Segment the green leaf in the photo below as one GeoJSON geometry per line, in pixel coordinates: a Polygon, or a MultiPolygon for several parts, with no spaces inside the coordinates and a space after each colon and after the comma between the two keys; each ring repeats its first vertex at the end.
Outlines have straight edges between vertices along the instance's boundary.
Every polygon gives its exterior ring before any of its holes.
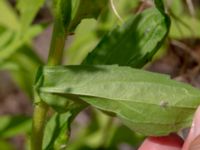
{"type": "Polygon", "coordinates": [[[92,52],[88,54],[88,55],[82,64],[92,64],[96,65],[103,64],[118,64],[124,66],[130,66],[139,68],[145,65],[149,61],[150,61],[152,57],[157,51],[160,47],[164,40],[168,32],[170,26],[170,22],[169,18],[165,14],[160,12],[157,8],[151,8],[129,19],[124,25],[120,27],[116,27],[109,33],[104,37],[92,52]]]}
{"type": "Polygon", "coordinates": [[[163,0],[154,0],[155,5],[157,9],[160,9],[158,10],[162,13],[164,13],[165,9],[164,7],[163,0]]]}
{"type": "MultiPolygon", "coordinates": [[[[74,32],[73,41],[69,46],[67,49],[66,54],[67,58],[66,60],[66,64],[69,65],[81,64],[81,63],[91,50],[97,45],[99,41],[108,31],[112,29],[114,25],[116,25],[117,18],[109,7],[103,9],[98,18],[98,21],[94,19],[83,19],[74,32]],[[90,26],[90,28],[87,27],[90,26]]],[[[139,1],[137,0],[133,1],[129,1],[125,0],[126,1],[116,1],[115,6],[116,4],[116,8],[119,12],[122,18],[128,18],[133,15],[132,10],[139,5],[139,1]]],[[[76,0],[72,1],[76,3],[76,0]]]]}
{"type": "Polygon", "coordinates": [[[20,116],[1,116],[0,118],[1,122],[0,127],[0,137],[3,138],[7,138],[12,137],[18,134],[23,134],[29,132],[31,128],[31,119],[30,117],[20,116]]]}
{"type": "MultiPolygon", "coordinates": [[[[70,133],[67,133],[68,127],[68,121],[72,114],[69,112],[66,113],[62,114],[57,114],[57,113],[52,117],[51,118],[48,122],[45,129],[43,143],[43,150],[46,150],[53,149],[55,144],[55,141],[59,139],[59,137],[60,137],[64,136],[66,139],[65,138],[64,143],[56,145],[62,146],[62,144],[65,144],[68,139],[68,134],[70,133]]],[[[56,150],[59,149],[58,147],[56,150]]]]}
{"type": "Polygon", "coordinates": [[[0,70],[4,70],[9,71],[11,76],[17,84],[22,90],[26,92],[27,95],[31,98],[32,98],[33,94],[32,86],[34,82],[35,76],[36,75],[32,72],[36,72],[39,65],[42,65],[43,63],[41,60],[30,46],[24,45],[23,45],[17,49],[17,52],[13,53],[9,58],[1,62],[0,63],[0,70]]]}
{"type": "Polygon", "coordinates": [[[73,15],[74,13],[72,22],[70,26],[70,30],[73,31],[81,21],[82,19],[89,18],[93,18],[97,19],[102,10],[107,6],[108,2],[108,0],[74,0],[73,4],[74,4],[73,13],[73,15]]]}
{"type": "MultiPolygon", "coordinates": [[[[73,99],[72,95],[80,98],[98,109],[110,112],[118,117],[127,125],[132,129],[145,135],[165,135],[171,132],[175,132],[190,125],[194,111],[200,103],[200,91],[186,84],[171,80],[168,76],[135,69],[129,67],[109,66],[58,66],[56,67],[43,67],[43,74],[40,80],[40,88],[38,87],[39,94],[44,101],[48,103],[48,98],[46,98],[46,93],[48,94],[61,95],[67,98],[73,99]]],[[[73,102],[77,102],[75,98],[73,102]]]]}
{"type": "Polygon", "coordinates": [[[6,31],[0,34],[0,42],[1,40],[0,46],[1,51],[3,49],[9,44],[13,37],[14,33],[12,31],[8,30],[6,30],[6,31]]]}
{"type": "Polygon", "coordinates": [[[60,150],[65,148],[69,139],[70,129],[70,127],[71,123],[76,115],[83,109],[82,105],[79,105],[79,104],[74,107],[70,108],[65,112],[67,113],[56,113],[51,117],[46,126],[44,134],[43,146],[43,150],[48,150],[52,149],[56,150],[60,150]]]}
{"type": "Polygon", "coordinates": [[[0,17],[0,24],[6,29],[3,33],[0,38],[2,42],[1,41],[0,48],[0,64],[4,63],[4,61],[10,57],[25,44],[30,44],[32,38],[39,34],[43,30],[42,26],[36,25],[34,25],[30,27],[30,25],[35,16],[37,12],[43,4],[45,0],[39,0],[33,1],[35,5],[30,5],[31,1],[27,0],[19,0],[18,3],[18,8],[20,13],[21,21],[21,22],[19,22],[19,21],[14,11],[4,0],[0,1],[0,9],[4,11],[3,17],[0,17]],[[21,23],[21,31],[20,28],[20,23],[21,23]]]}
{"type": "Polygon", "coordinates": [[[195,38],[199,38],[200,36],[200,31],[195,29],[197,29],[200,28],[200,22],[198,18],[190,18],[192,17],[186,14],[182,13],[181,16],[180,20],[177,20],[177,18],[172,18],[172,22],[171,26],[172,24],[170,31],[169,36],[174,39],[181,39],[194,37],[195,38]]]}
{"type": "Polygon", "coordinates": [[[140,136],[137,134],[133,132],[131,132],[131,130],[127,127],[123,125],[120,125],[120,126],[116,128],[112,136],[112,138],[109,144],[109,149],[116,149],[119,144],[122,143],[126,143],[134,147],[136,147],[141,144],[141,143],[144,139],[145,138],[140,135],[140,136]]]}
{"type": "Polygon", "coordinates": [[[91,19],[86,19],[82,21],[77,28],[76,27],[74,38],[73,36],[73,41],[70,45],[66,52],[66,58],[67,64],[73,65],[76,64],[80,64],[91,49],[93,49],[98,42],[98,40],[95,34],[96,25],[97,23],[95,20],[91,19]],[[87,27],[90,26],[90,28],[87,27]]]}
{"type": "Polygon", "coordinates": [[[15,31],[19,29],[19,22],[16,14],[12,8],[8,3],[8,2],[4,0],[0,0],[0,11],[1,9],[0,18],[0,25],[6,27],[4,28],[12,29],[10,30],[15,31]]]}
{"type": "MultiPolygon", "coordinates": [[[[24,35],[22,39],[19,33],[13,33],[13,32],[9,34],[12,34],[12,36],[10,35],[6,35],[8,36],[4,38],[10,38],[8,39],[3,39],[6,40],[4,44],[3,42],[4,45],[0,47],[0,62],[2,62],[10,57],[12,57],[13,54],[21,48],[19,47],[21,47],[25,44],[30,44],[31,40],[37,35],[42,32],[43,28],[40,26],[37,25],[30,27],[28,31],[24,35]]],[[[8,30],[7,32],[9,32],[8,30]]]]}
{"type": "Polygon", "coordinates": [[[22,33],[24,34],[28,29],[35,17],[40,8],[42,7],[45,1],[46,0],[18,0],[18,2],[17,6],[19,10],[20,14],[21,31],[23,31],[22,33]]]}

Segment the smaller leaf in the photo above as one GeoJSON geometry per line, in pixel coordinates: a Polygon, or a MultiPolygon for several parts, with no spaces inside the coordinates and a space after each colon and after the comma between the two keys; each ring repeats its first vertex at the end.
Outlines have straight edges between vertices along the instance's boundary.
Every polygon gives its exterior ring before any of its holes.
{"type": "Polygon", "coordinates": [[[109,144],[110,149],[116,149],[119,144],[124,143],[126,143],[134,147],[138,146],[144,139],[144,137],[133,132],[131,132],[131,130],[127,127],[123,125],[120,125],[120,126],[116,128],[115,132],[113,133],[112,138],[109,144]]]}
{"type": "Polygon", "coordinates": [[[0,34],[0,42],[1,40],[0,47],[1,51],[9,44],[13,37],[14,33],[13,32],[8,30],[9,31],[6,31],[0,34]]]}
{"type": "Polygon", "coordinates": [[[120,27],[115,27],[112,31],[105,35],[93,51],[89,53],[83,62],[83,64],[90,65],[103,65],[107,64],[109,65],[113,64],[117,64],[121,66],[129,66],[137,68],[141,68],[150,60],[160,47],[169,31],[170,24],[170,20],[168,16],[161,12],[156,8],[150,8],[135,16],[134,16],[124,23],[124,25],[120,27]]]}
{"type": "Polygon", "coordinates": [[[34,37],[40,33],[42,32],[43,28],[40,26],[37,25],[35,26],[30,27],[26,34],[24,34],[23,38],[21,38],[20,33],[16,33],[14,32],[9,40],[9,42],[7,42],[2,48],[1,46],[0,53],[0,62],[1,62],[7,59],[13,55],[13,54],[19,50],[20,50],[21,47],[26,44],[30,44],[31,41],[33,37],[34,37]]]}
{"type": "MultiPolygon", "coordinates": [[[[17,84],[26,94],[32,98],[33,94],[32,86],[34,82],[35,77],[36,76],[32,73],[37,71],[38,66],[43,64],[43,63],[40,58],[39,58],[35,52],[31,47],[26,45],[23,45],[15,50],[17,51],[15,52],[7,58],[2,60],[1,57],[0,58],[1,62],[0,63],[0,70],[4,70],[9,71],[11,76],[17,84]],[[27,67],[28,66],[30,67],[27,67]]],[[[1,51],[0,54],[3,53],[3,51],[1,51]]]]}
{"type": "Polygon", "coordinates": [[[21,29],[22,33],[24,34],[28,29],[36,15],[39,10],[43,5],[45,1],[46,0],[19,0],[17,6],[18,9],[20,13],[20,17],[21,29]]]}
{"type": "MultiPolygon", "coordinates": [[[[60,137],[64,136],[66,138],[65,143],[61,142],[61,144],[57,143],[57,147],[62,145],[63,144],[66,144],[66,142],[68,139],[69,133],[66,132],[70,129],[68,129],[68,122],[69,118],[73,115],[69,112],[62,114],[57,114],[57,113],[53,116],[51,118],[48,122],[45,129],[43,143],[43,150],[55,149],[54,148],[55,141],[59,140],[59,136],[60,137]]],[[[58,149],[60,148],[56,148],[58,149]]]]}
{"type": "Polygon", "coordinates": [[[157,9],[159,9],[161,13],[164,13],[165,12],[164,3],[163,5],[163,0],[154,0],[155,6],[156,4],[157,9]]]}
{"type": "Polygon", "coordinates": [[[0,25],[8,29],[12,29],[10,30],[15,31],[19,30],[19,22],[16,14],[10,5],[9,5],[8,1],[4,0],[0,0],[0,11],[1,9],[0,18],[0,25]]]}
{"type": "Polygon", "coordinates": [[[73,36],[73,41],[70,45],[66,52],[67,60],[66,58],[67,64],[73,65],[71,64],[81,64],[82,61],[91,49],[95,47],[95,46],[98,42],[98,40],[94,31],[95,31],[96,23],[97,23],[95,20],[91,19],[86,19],[82,21],[81,22],[77,28],[76,27],[74,38],[73,36]],[[90,26],[90,28],[87,27],[90,26]]]}
{"type": "Polygon", "coordinates": [[[65,148],[67,143],[69,139],[70,129],[70,125],[72,122],[74,118],[85,106],[83,105],[76,105],[74,106],[73,106],[66,111],[66,113],[56,113],[51,117],[46,126],[44,134],[43,147],[44,150],[54,149],[59,150],[65,148]]]}
{"type": "Polygon", "coordinates": [[[0,137],[3,138],[7,138],[12,137],[19,134],[23,134],[29,132],[31,128],[31,119],[30,117],[20,116],[1,116],[0,119],[1,120],[0,127],[0,137]]]}
{"type": "Polygon", "coordinates": [[[81,21],[82,19],[89,18],[93,18],[97,19],[97,18],[103,9],[107,6],[108,2],[108,0],[74,0],[73,4],[74,2],[76,5],[76,6],[73,10],[73,14],[76,14],[73,17],[72,22],[70,26],[70,30],[73,31],[81,21]]]}

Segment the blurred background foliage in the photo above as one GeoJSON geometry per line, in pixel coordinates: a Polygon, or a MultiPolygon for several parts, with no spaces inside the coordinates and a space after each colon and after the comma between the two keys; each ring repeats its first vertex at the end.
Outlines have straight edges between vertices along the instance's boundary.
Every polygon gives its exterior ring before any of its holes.
{"type": "MultiPolygon", "coordinates": [[[[46,62],[51,34],[52,24],[52,5],[51,0],[41,1],[36,0],[31,5],[29,0],[0,0],[0,80],[0,149],[6,150],[27,149],[28,140],[31,126],[32,102],[33,93],[32,88],[36,71],[38,67],[46,62]]],[[[200,49],[194,50],[199,44],[200,32],[200,2],[197,0],[165,0],[165,7],[172,20],[172,24],[169,35],[164,45],[154,58],[154,63],[158,60],[159,64],[157,63],[147,65],[146,68],[150,70],[169,74],[174,77],[178,77],[184,80],[183,75],[185,76],[187,71],[176,71],[178,66],[173,59],[184,58],[181,50],[176,57],[170,53],[169,49],[173,49],[172,46],[178,47],[188,54],[186,57],[192,57],[198,64],[199,53],[200,49]],[[163,61],[167,63],[163,71],[163,61]],[[163,56],[168,56],[169,52],[171,57],[166,59],[163,56]],[[170,65],[175,68],[168,69],[170,65]]],[[[144,138],[121,124],[118,120],[109,117],[100,111],[89,108],[77,116],[72,126],[72,133],[68,148],[70,150],[114,149],[127,150],[137,148],[144,138]]],[[[104,8],[97,20],[93,19],[83,19],[75,30],[71,32],[67,42],[65,54],[63,60],[63,64],[80,64],[85,57],[95,46],[103,35],[109,31],[112,27],[120,24],[132,15],[139,13],[152,5],[151,0],[136,0],[132,1],[128,0],[114,0],[115,9],[117,10],[121,18],[118,18],[110,4],[104,8]]],[[[76,7],[75,0],[72,6],[76,7]]]]}

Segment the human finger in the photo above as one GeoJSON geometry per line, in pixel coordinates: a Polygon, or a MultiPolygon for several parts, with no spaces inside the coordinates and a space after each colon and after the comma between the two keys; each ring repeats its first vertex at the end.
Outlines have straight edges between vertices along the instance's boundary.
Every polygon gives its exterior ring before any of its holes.
{"type": "Polygon", "coordinates": [[[188,135],[188,137],[187,137],[182,150],[200,150],[200,107],[198,107],[197,111],[196,111],[192,125],[190,131],[188,135]]]}
{"type": "Polygon", "coordinates": [[[146,139],[138,150],[181,150],[181,148],[183,144],[183,140],[176,134],[171,134],[167,136],[157,137],[150,137],[146,139]]]}

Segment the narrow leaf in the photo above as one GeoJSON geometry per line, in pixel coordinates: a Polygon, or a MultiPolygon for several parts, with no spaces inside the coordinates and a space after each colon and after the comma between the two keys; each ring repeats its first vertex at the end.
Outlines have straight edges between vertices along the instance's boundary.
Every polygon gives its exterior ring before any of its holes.
{"type": "Polygon", "coordinates": [[[82,19],[89,18],[93,18],[97,19],[103,9],[107,6],[108,2],[108,0],[74,0],[73,2],[74,6],[73,11],[73,19],[70,26],[70,30],[73,31],[81,21],[82,19]]]}
{"type": "Polygon", "coordinates": [[[0,11],[1,9],[0,18],[0,25],[4,27],[13,30],[11,31],[15,31],[19,29],[19,23],[17,17],[17,16],[12,8],[6,0],[0,0],[0,11]]]}
{"type": "MultiPolygon", "coordinates": [[[[24,38],[21,38],[20,33],[11,33],[12,35],[10,38],[8,43],[1,43],[5,45],[3,46],[5,47],[0,47],[0,62],[1,62],[9,58],[10,57],[23,46],[26,44],[30,44],[30,41],[37,35],[42,32],[43,29],[39,26],[35,25],[37,26],[33,26],[29,28],[29,29],[23,37],[24,38]]],[[[5,38],[4,40],[6,40],[5,38]]]]}
{"type": "MultiPolygon", "coordinates": [[[[48,122],[45,129],[44,135],[43,146],[43,150],[44,150],[54,149],[54,145],[57,138],[62,135],[67,138],[65,139],[68,140],[68,134],[70,133],[67,133],[68,127],[68,121],[71,116],[71,113],[69,112],[62,114],[57,114],[57,113],[52,117],[51,118],[48,122]]],[[[62,144],[60,144],[59,145],[60,146],[62,146],[62,144]]],[[[65,142],[64,144],[66,144],[66,140],[65,142]]],[[[62,148],[58,148],[57,149],[61,149],[62,148]]],[[[57,148],[58,147],[58,146],[57,144],[57,148]]]]}
{"type": "MultiPolygon", "coordinates": [[[[108,66],[76,66],[44,67],[40,79],[40,86],[36,87],[42,99],[48,103],[48,98],[45,94],[51,94],[72,99],[76,102],[76,97],[78,97],[86,102],[99,109],[110,112],[118,117],[127,125],[132,129],[146,135],[165,135],[171,132],[175,132],[182,128],[187,127],[190,125],[194,111],[200,103],[200,91],[186,84],[172,80],[167,76],[131,68],[130,67],[108,66]]],[[[52,99],[52,101],[59,103],[59,99],[52,99]]]]}
{"type": "MultiPolygon", "coordinates": [[[[12,48],[16,48],[18,49],[13,49],[17,51],[17,52],[12,51],[14,52],[8,58],[4,59],[0,56],[0,70],[5,70],[10,72],[10,74],[19,87],[20,87],[31,99],[33,95],[32,86],[34,82],[35,74],[34,76],[33,72],[37,71],[38,66],[42,64],[44,64],[43,63],[39,57],[37,55],[33,49],[29,46],[25,45],[21,45],[20,47],[12,47],[12,48]]],[[[11,47],[8,49],[5,48],[7,47],[3,47],[6,49],[2,49],[2,51],[0,51],[0,54],[6,54],[2,52],[8,52],[3,50],[12,50],[11,47]]]]}
{"type": "Polygon", "coordinates": [[[21,30],[24,32],[22,33],[26,32],[30,25],[34,19],[36,15],[39,10],[43,5],[45,1],[46,0],[19,0],[17,6],[19,10],[20,14],[21,30]]]}
{"type": "Polygon", "coordinates": [[[20,116],[1,116],[0,118],[1,122],[0,127],[0,138],[7,138],[12,137],[18,134],[21,134],[29,132],[31,128],[31,119],[30,117],[20,116]]]}
{"type": "Polygon", "coordinates": [[[75,116],[83,109],[82,106],[78,105],[75,106],[77,107],[73,107],[67,110],[66,113],[55,113],[48,122],[45,129],[44,135],[43,146],[43,150],[48,150],[53,149],[57,150],[64,149],[66,146],[69,139],[70,129],[71,122],[72,122],[75,116]]]}

